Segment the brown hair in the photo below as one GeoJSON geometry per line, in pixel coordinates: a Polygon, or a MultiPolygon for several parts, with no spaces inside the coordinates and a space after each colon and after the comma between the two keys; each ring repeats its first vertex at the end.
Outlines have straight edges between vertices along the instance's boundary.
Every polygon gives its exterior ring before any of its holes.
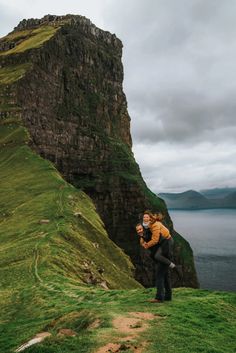
{"type": "Polygon", "coordinates": [[[153,223],[156,221],[162,222],[164,218],[164,215],[159,211],[155,212],[157,213],[152,213],[151,211],[147,210],[142,214],[148,214],[150,217],[150,222],[153,223]]]}
{"type": "Polygon", "coordinates": [[[141,223],[137,223],[139,224],[136,224],[135,228],[136,228],[140,226],[144,227],[143,226],[141,223]]]}
{"type": "Polygon", "coordinates": [[[155,214],[156,220],[160,222],[162,222],[164,219],[164,215],[159,211],[156,213],[155,214]]]}

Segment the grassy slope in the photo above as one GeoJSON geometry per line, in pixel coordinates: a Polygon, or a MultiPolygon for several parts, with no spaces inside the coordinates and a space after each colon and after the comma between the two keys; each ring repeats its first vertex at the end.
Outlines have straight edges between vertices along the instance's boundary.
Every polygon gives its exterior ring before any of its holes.
{"type": "Polygon", "coordinates": [[[0,68],[0,80],[1,84],[10,84],[15,81],[19,79],[24,76],[25,72],[30,68],[30,64],[20,64],[22,65],[9,66],[5,68],[0,68]]]}
{"type": "MultiPolygon", "coordinates": [[[[38,331],[49,318],[55,318],[64,308],[64,301],[69,308],[71,302],[78,303],[92,288],[84,285],[89,276],[98,286],[105,282],[111,288],[132,288],[139,287],[138,283],[132,279],[132,265],[127,256],[109,239],[90,199],[82,192],[65,182],[50,162],[44,160],[37,155],[27,146],[28,136],[27,132],[20,124],[19,117],[13,117],[17,108],[12,102],[12,108],[9,115],[1,117],[0,124],[0,268],[1,287],[0,298],[0,317],[1,329],[5,333],[1,335],[0,352],[6,352],[25,338],[38,331]],[[50,223],[40,224],[41,219],[47,219],[50,223]]],[[[5,105],[9,103],[6,97],[12,99],[10,94],[1,97],[5,105]]],[[[1,93],[6,92],[1,85],[1,93]]]]}
{"type": "MultiPolygon", "coordinates": [[[[25,143],[28,137],[23,127],[13,124],[12,119],[9,124],[1,125],[0,140],[1,149],[0,156],[0,174],[1,182],[0,197],[1,219],[0,241],[2,254],[1,261],[1,269],[5,264],[7,269],[10,263],[14,263],[12,273],[19,267],[20,271],[24,268],[28,272],[28,265],[32,266],[37,244],[37,251],[40,255],[40,261],[41,265],[38,271],[40,276],[50,267],[63,273],[70,269],[73,277],[77,280],[81,272],[81,266],[80,262],[88,260],[87,256],[93,254],[94,263],[107,268],[103,276],[114,288],[119,284],[121,288],[126,283],[131,286],[136,282],[128,279],[132,266],[129,261],[109,239],[90,199],[83,193],[64,181],[52,164],[44,160],[31,151],[25,143]],[[126,280],[121,280],[124,274],[116,276],[118,266],[121,271],[127,272],[126,280]],[[39,224],[40,219],[49,219],[49,224],[39,224]],[[66,256],[70,254],[73,259],[70,263],[66,256]],[[63,261],[65,269],[58,269],[63,261]],[[79,216],[74,216],[75,212],[79,212],[79,216]],[[99,244],[98,249],[94,244],[99,244]],[[60,265],[57,269],[57,261],[60,265]]],[[[96,270],[96,266],[92,264],[90,268],[99,276],[96,270]]]]}
{"type": "Polygon", "coordinates": [[[44,26],[40,26],[39,28],[28,30],[10,33],[6,37],[2,38],[2,41],[12,41],[16,42],[17,45],[13,48],[7,51],[0,53],[0,56],[4,56],[6,55],[20,53],[30,49],[36,48],[40,47],[43,43],[50,39],[56,32],[59,28],[60,27],[56,27],[45,25],[44,26]]]}

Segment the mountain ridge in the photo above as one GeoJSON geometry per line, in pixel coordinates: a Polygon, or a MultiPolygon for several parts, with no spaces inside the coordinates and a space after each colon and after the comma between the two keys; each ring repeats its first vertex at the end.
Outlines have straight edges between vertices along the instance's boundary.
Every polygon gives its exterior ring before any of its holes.
{"type": "Polygon", "coordinates": [[[158,195],[165,200],[166,204],[169,209],[203,209],[226,208],[236,208],[236,193],[235,188],[227,189],[211,189],[199,192],[193,190],[189,190],[184,192],[178,193],[159,193],[158,195]]]}

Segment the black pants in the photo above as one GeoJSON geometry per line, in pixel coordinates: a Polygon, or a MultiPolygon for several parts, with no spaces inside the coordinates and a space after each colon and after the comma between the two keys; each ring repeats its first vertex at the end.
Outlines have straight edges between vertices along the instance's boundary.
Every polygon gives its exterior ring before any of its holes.
{"type": "Polygon", "coordinates": [[[155,260],[157,264],[156,275],[156,289],[157,287],[156,299],[163,301],[164,300],[171,300],[172,298],[172,291],[170,271],[169,266],[171,262],[173,255],[173,240],[172,238],[169,240],[164,240],[163,242],[157,251],[154,257],[155,260]]]}
{"type": "Polygon", "coordinates": [[[152,256],[153,260],[156,262],[165,264],[169,266],[171,264],[173,257],[173,248],[174,242],[173,238],[169,239],[165,239],[161,241],[161,243],[151,256],[152,256]]]}
{"type": "Polygon", "coordinates": [[[156,299],[163,301],[164,300],[171,300],[172,298],[172,289],[171,282],[170,271],[169,266],[162,263],[158,263],[157,265],[156,276],[156,286],[157,290],[156,295],[156,299]]]}
{"type": "Polygon", "coordinates": [[[159,247],[155,254],[154,254],[153,258],[155,262],[164,264],[168,266],[172,263],[171,262],[168,255],[168,258],[166,254],[164,257],[163,252],[163,251],[162,247],[159,247]]]}

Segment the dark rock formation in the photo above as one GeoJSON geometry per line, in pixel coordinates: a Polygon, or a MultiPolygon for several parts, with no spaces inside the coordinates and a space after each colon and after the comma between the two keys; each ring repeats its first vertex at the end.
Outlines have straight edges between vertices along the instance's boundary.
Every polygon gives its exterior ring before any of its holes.
{"type": "MultiPolygon", "coordinates": [[[[15,83],[17,104],[21,109],[23,121],[31,136],[31,146],[42,156],[52,161],[67,180],[91,196],[111,238],[130,256],[137,269],[136,277],[147,286],[153,284],[152,276],[148,277],[145,273],[154,271],[149,260],[145,266],[140,256],[140,251],[134,227],[144,209],[161,210],[165,213],[167,225],[173,233],[172,225],[165,204],[149,190],[143,180],[131,149],[130,122],[125,95],[122,88],[123,76],[123,69],[121,61],[122,51],[122,42],[113,34],[100,30],[84,17],[71,15],[63,16],[53,16],[49,15],[40,20],[23,20],[15,29],[13,33],[24,31],[45,26],[53,26],[58,29],[53,36],[39,47],[1,56],[0,61],[1,66],[31,63],[31,67],[22,78],[15,83]]],[[[188,244],[181,236],[176,235],[177,262],[183,265],[186,286],[197,286],[197,282],[192,253],[188,244]]],[[[2,41],[7,42],[7,36],[2,41]]]]}

